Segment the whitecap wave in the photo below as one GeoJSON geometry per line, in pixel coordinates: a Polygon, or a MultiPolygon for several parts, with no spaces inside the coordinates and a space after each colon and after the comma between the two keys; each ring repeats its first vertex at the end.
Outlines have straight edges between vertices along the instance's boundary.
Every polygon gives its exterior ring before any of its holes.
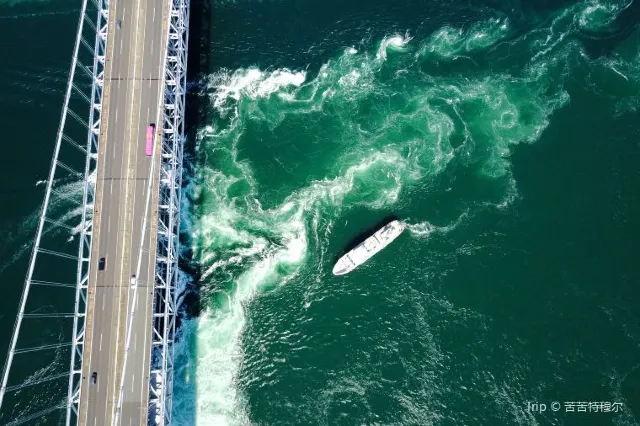
{"type": "Polygon", "coordinates": [[[300,87],[305,81],[307,74],[303,71],[294,72],[286,69],[281,69],[271,72],[263,72],[256,68],[250,68],[248,69],[240,69],[230,74],[224,71],[218,73],[211,76],[208,83],[209,88],[214,90],[212,97],[213,107],[223,114],[228,113],[229,109],[228,101],[232,100],[239,101],[243,95],[252,100],[262,97],[266,97],[288,87],[300,87]]]}
{"type": "MultiPolygon", "coordinates": [[[[189,227],[193,248],[202,264],[204,304],[201,316],[187,323],[181,349],[184,362],[178,389],[197,379],[197,395],[192,396],[196,413],[188,413],[187,404],[177,398],[175,417],[177,423],[192,424],[186,419],[195,418],[201,424],[247,424],[246,404],[235,380],[243,360],[241,340],[247,319],[247,306],[266,288],[278,288],[313,267],[313,282],[321,282],[326,268],[324,256],[336,221],[350,208],[377,211],[400,205],[404,196],[419,183],[429,190],[441,179],[450,188],[456,185],[455,173],[499,182],[499,194],[494,198],[473,194],[458,207],[455,220],[438,226],[421,218],[407,219],[407,228],[412,237],[423,239],[437,233],[448,233],[472,217],[478,207],[505,208],[517,201],[518,193],[509,158],[516,144],[535,142],[549,125],[551,115],[570,101],[562,81],[553,71],[571,65],[567,58],[575,45],[565,40],[575,30],[573,14],[562,12],[548,25],[512,42],[530,49],[531,56],[520,70],[507,69],[486,74],[472,73],[461,78],[425,73],[420,63],[407,65],[407,55],[391,54],[409,51],[411,37],[397,35],[383,38],[372,50],[348,48],[320,67],[316,76],[307,79],[306,71],[243,69],[218,72],[209,78],[212,106],[221,117],[198,131],[197,149],[206,154],[205,164],[189,186],[189,197],[197,206],[197,217],[189,227]],[[248,131],[260,133],[252,143],[266,144],[275,131],[283,132],[298,124],[296,138],[281,137],[253,158],[245,145],[248,131]],[[260,183],[286,173],[282,186],[265,189],[260,183]],[[292,170],[296,167],[304,171],[296,182],[292,170]],[[297,152],[288,162],[277,156],[297,152]],[[191,352],[186,349],[192,342],[196,348],[191,352]],[[317,151],[304,150],[317,145],[317,151]]],[[[462,30],[444,27],[425,40],[419,53],[427,60],[434,56],[439,60],[497,48],[511,33],[509,20],[495,17],[462,30]]]]}
{"type": "Polygon", "coordinates": [[[399,35],[395,35],[386,37],[381,41],[376,55],[377,59],[384,62],[387,58],[388,51],[401,52],[405,51],[408,44],[412,38],[407,33],[405,36],[399,35]]]}
{"type": "Polygon", "coordinates": [[[510,31],[510,24],[507,18],[496,17],[484,21],[473,24],[469,29],[456,28],[448,26],[443,27],[430,36],[421,47],[418,53],[419,56],[434,56],[440,59],[454,59],[462,55],[469,54],[473,52],[485,50],[507,37],[510,31]]]}
{"type": "Polygon", "coordinates": [[[598,30],[611,25],[621,12],[630,6],[634,2],[631,0],[590,0],[583,3],[575,15],[575,19],[579,28],[587,30],[598,30]]]}

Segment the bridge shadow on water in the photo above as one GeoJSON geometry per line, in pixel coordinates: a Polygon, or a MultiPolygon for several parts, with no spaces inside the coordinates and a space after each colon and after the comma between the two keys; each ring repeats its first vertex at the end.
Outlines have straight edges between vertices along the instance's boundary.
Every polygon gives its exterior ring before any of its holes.
{"type": "MultiPolygon", "coordinates": [[[[173,423],[177,425],[197,425],[197,397],[196,362],[198,349],[195,332],[190,332],[183,326],[185,322],[199,317],[201,303],[198,285],[202,273],[197,253],[192,249],[193,242],[187,228],[182,226],[181,244],[182,250],[179,264],[180,270],[189,277],[189,282],[183,293],[177,296],[182,299],[176,324],[178,340],[176,355],[176,367],[174,371],[173,417],[173,423]]],[[[196,175],[196,171],[202,166],[203,159],[198,156],[196,140],[198,130],[207,116],[208,97],[201,89],[204,79],[210,70],[210,57],[212,10],[212,0],[191,0],[190,5],[189,30],[189,49],[187,75],[187,90],[185,104],[185,136],[183,174],[183,190],[196,175]]],[[[181,213],[183,217],[193,214],[193,210],[181,213]]]]}

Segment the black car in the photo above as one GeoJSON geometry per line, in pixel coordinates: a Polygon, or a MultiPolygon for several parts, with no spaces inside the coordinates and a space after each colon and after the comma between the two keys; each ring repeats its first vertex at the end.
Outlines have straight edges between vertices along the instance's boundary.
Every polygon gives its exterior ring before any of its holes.
{"type": "Polygon", "coordinates": [[[93,372],[91,378],[91,383],[95,385],[97,382],[97,372],[93,372]]]}
{"type": "Polygon", "coordinates": [[[106,260],[103,256],[103,258],[100,258],[98,267],[100,271],[104,270],[106,266],[106,260]]]}

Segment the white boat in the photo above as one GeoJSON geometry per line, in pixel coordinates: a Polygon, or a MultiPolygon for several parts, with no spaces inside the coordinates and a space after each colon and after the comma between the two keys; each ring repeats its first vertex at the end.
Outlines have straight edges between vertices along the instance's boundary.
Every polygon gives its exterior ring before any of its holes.
{"type": "Polygon", "coordinates": [[[343,275],[349,273],[357,267],[365,262],[388,245],[400,235],[404,230],[404,226],[399,220],[394,220],[377,231],[353,249],[340,258],[333,267],[333,275],[343,275]]]}

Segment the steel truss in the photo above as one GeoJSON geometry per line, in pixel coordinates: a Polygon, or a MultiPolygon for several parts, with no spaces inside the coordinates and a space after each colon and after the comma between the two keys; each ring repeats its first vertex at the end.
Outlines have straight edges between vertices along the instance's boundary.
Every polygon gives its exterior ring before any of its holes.
{"type": "Polygon", "coordinates": [[[158,210],[158,227],[157,258],[153,305],[152,360],[150,379],[149,424],[171,425],[174,364],[174,348],[177,310],[176,301],[176,291],[178,278],[179,240],[183,153],[187,58],[189,18],[189,0],[171,0],[167,52],[165,64],[165,82],[158,210]]]}
{"type": "Polygon", "coordinates": [[[76,424],[79,416],[79,410],[86,323],[87,300],[90,272],[90,264],[96,184],[96,179],[89,179],[92,174],[97,177],[98,150],[100,134],[105,68],[106,50],[108,30],[108,16],[109,0],[97,0],[98,12],[96,23],[97,32],[94,47],[93,80],[89,118],[90,128],[88,132],[88,152],[85,169],[85,182],[83,194],[83,205],[78,258],[77,281],[73,335],[67,405],[66,425],[76,424]]]}
{"type": "MultiPolygon", "coordinates": [[[[55,146],[41,212],[19,308],[7,357],[4,367],[0,392],[0,415],[7,414],[12,417],[10,424],[15,425],[42,418],[56,411],[66,409],[66,425],[77,422],[78,408],[80,397],[81,367],[83,355],[92,236],[95,190],[95,174],[97,167],[104,79],[104,69],[107,34],[108,0],[83,1],[55,146]],[[15,356],[34,352],[58,350],[62,348],[70,349],[70,364],[67,372],[52,374],[40,379],[38,370],[20,384],[8,386],[15,356]],[[23,320],[43,319],[47,321],[66,317],[72,318],[73,326],[69,341],[62,341],[23,348],[19,341],[23,320]],[[57,390],[56,401],[33,412],[11,412],[14,408],[1,406],[5,396],[15,391],[45,383],[57,382],[61,380],[68,381],[66,398],[60,399],[61,388],[47,388],[46,391],[57,390]],[[29,295],[33,285],[37,288],[75,289],[75,299],[73,312],[64,312],[30,313],[44,311],[42,306],[31,307],[29,295]],[[60,275],[59,270],[69,270],[69,260],[77,262],[74,284],[71,277],[65,283],[49,279],[46,274],[60,275]],[[72,215],[73,223],[68,223],[68,214],[56,219],[57,211],[69,205],[75,206],[81,210],[77,215],[72,215]],[[55,239],[65,234],[61,230],[73,235],[67,241],[78,239],[77,253],[55,239]],[[81,184],[82,190],[73,195],[60,182],[81,184]],[[93,46],[85,39],[84,33],[95,39],[93,46]],[[82,63],[82,58],[89,55],[85,62],[92,62],[92,67],[82,63]],[[53,250],[43,247],[56,244],[53,250]],[[84,165],[84,173],[76,170],[84,165]],[[58,270],[57,263],[66,262],[58,270]],[[88,111],[88,122],[83,118],[88,111]],[[75,142],[86,138],[83,144],[75,142]],[[37,261],[43,257],[47,258],[41,262],[37,261]],[[45,276],[39,277],[43,269],[45,276]]],[[[73,300],[70,293],[67,300],[73,300]]]]}
{"type": "MultiPolygon", "coordinates": [[[[37,232],[6,362],[4,367],[0,392],[0,421],[3,417],[2,404],[5,394],[52,381],[64,380],[68,382],[66,399],[11,419],[10,425],[18,425],[66,408],[66,426],[78,422],[89,281],[95,195],[103,95],[109,9],[109,0],[83,0],[73,55],[53,157],[37,232]],[[68,372],[41,377],[35,374],[16,385],[8,385],[13,356],[70,347],[70,363],[68,372]],[[29,318],[54,319],[64,317],[73,318],[73,327],[70,341],[22,346],[18,344],[22,321],[29,318]],[[75,300],[73,312],[34,313],[26,309],[32,285],[38,287],[75,289],[75,300]],[[37,259],[43,256],[65,262],[73,261],[77,263],[75,282],[62,282],[34,275],[37,259]],[[42,247],[43,238],[51,229],[77,231],[78,245],[76,253],[42,247]],[[50,211],[50,204],[55,198],[81,208],[79,223],[70,224],[63,220],[54,218],[50,211]],[[84,174],[72,167],[80,162],[61,162],[61,148],[69,145],[83,158],[84,174]],[[81,197],[70,196],[57,182],[81,178],[82,185],[81,197]],[[88,122],[70,106],[70,100],[79,98],[88,104],[88,122]],[[78,59],[81,46],[91,53],[93,65],[89,68],[78,59]],[[69,131],[70,123],[80,127],[86,136],[86,143],[80,144],[75,141],[83,137],[80,132],[69,131]],[[83,34],[88,28],[96,38],[92,47],[83,34]],[[88,18],[88,6],[95,6],[97,16],[94,21],[88,18]],[[78,82],[79,75],[88,80],[84,85],[78,82]],[[81,92],[83,87],[89,88],[90,94],[81,92]],[[75,120],[67,120],[68,115],[75,120]]],[[[180,214],[182,174],[189,10],[189,0],[171,0],[168,22],[169,26],[165,64],[165,76],[162,137],[159,177],[158,226],[157,259],[153,306],[152,361],[150,379],[149,424],[167,425],[171,423],[175,329],[176,325],[176,293],[178,274],[180,214]]]]}

